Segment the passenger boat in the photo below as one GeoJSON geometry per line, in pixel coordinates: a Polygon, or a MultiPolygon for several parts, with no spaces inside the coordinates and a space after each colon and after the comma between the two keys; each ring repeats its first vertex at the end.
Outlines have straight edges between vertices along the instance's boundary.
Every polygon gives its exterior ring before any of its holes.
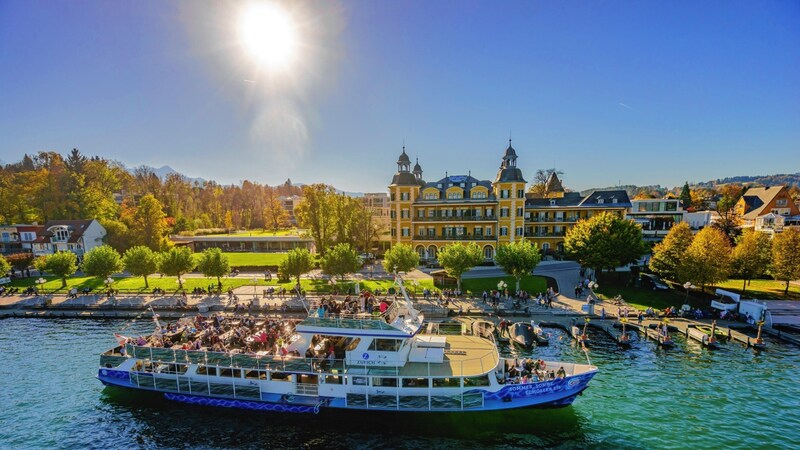
{"type": "MultiPolygon", "coordinates": [[[[382,313],[348,315],[311,313],[296,325],[284,324],[276,328],[285,333],[270,347],[276,329],[271,327],[269,336],[258,326],[264,319],[233,319],[229,328],[217,315],[210,327],[228,337],[245,329],[253,334],[242,338],[248,343],[247,350],[229,345],[225,351],[216,351],[202,346],[197,350],[158,347],[159,343],[192,332],[190,327],[170,333],[157,332],[147,339],[127,339],[118,335],[120,345],[102,354],[97,378],[105,385],[163,393],[167,399],[192,404],[270,411],[316,413],[322,409],[445,412],[470,412],[532,407],[553,408],[570,405],[598,371],[594,365],[563,362],[523,361],[501,357],[492,336],[422,334],[424,318],[408,298],[401,277],[396,276],[400,293],[382,313]]],[[[196,317],[196,323],[208,323],[196,317]]]]}

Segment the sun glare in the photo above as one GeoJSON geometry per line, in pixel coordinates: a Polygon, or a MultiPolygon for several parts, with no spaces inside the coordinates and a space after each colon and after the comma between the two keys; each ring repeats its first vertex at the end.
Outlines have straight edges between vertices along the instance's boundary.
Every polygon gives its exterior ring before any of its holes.
{"type": "Polygon", "coordinates": [[[256,63],[270,70],[279,70],[288,67],[292,62],[296,53],[296,40],[295,25],[290,14],[277,5],[265,3],[252,5],[242,12],[239,22],[239,35],[241,43],[256,63]]]}

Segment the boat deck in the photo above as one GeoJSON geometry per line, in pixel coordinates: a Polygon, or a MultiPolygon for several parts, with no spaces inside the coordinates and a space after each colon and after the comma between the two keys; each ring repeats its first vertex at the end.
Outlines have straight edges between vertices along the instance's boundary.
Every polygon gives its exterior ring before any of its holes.
{"type": "Polygon", "coordinates": [[[484,374],[497,366],[499,359],[495,344],[488,340],[472,336],[456,335],[447,335],[444,351],[444,361],[440,363],[427,363],[409,362],[399,369],[399,376],[404,377],[426,377],[475,376],[484,374]]]}

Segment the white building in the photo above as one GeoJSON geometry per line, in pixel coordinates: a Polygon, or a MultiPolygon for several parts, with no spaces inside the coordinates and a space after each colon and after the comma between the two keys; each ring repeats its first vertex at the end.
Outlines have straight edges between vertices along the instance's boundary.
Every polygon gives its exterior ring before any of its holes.
{"type": "Polygon", "coordinates": [[[97,221],[93,220],[72,220],[48,221],[43,228],[32,245],[32,249],[35,256],[47,255],[62,251],[69,251],[75,253],[80,259],[87,252],[94,248],[103,244],[103,239],[107,232],[97,221]]]}

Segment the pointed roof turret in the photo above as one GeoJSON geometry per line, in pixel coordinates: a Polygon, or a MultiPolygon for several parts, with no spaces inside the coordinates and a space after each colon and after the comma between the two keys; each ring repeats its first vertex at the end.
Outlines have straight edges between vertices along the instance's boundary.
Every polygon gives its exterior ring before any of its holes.
{"type": "Polygon", "coordinates": [[[416,163],[413,169],[412,173],[414,174],[417,179],[421,179],[423,171],[418,161],[418,158],[416,158],[416,163]]]}
{"type": "Polygon", "coordinates": [[[408,155],[406,154],[405,150],[405,146],[403,146],[403,149],[401,154],[397,162],[399,164],[405,164],[410,165],[410,159],[408,155]]]}
{"type": "Polygon", "coordinates": [[[517,155],[511,144],[511,139],[509,139],[509,144],[502,159],[501,165],[496,178],[495,182],[508,182],[512,181],[517,182],[525,182],[522,176],[521,170],[516,167],[517,155]]]}

